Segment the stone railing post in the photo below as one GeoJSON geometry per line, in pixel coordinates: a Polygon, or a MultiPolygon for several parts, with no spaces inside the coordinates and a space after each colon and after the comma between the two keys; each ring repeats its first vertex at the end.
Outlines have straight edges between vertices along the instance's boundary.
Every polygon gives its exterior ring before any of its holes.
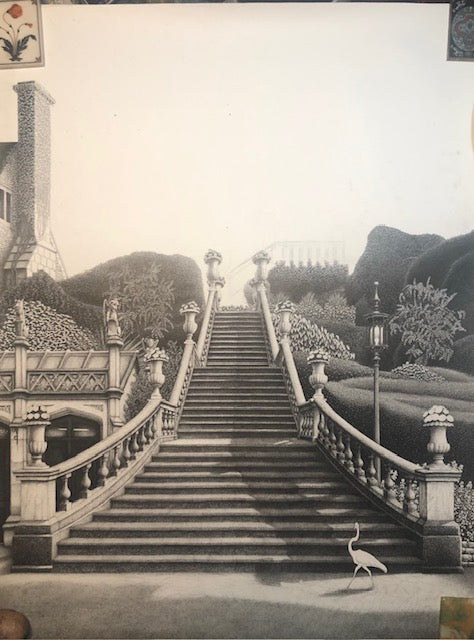
{"type": "Polygon", "coordinates": [[[153,390],[151,396],[152,399],[161,399],[161,388],[166,380],[162,370],[163,363],[169,361],[169,358],[164,350],[161,350],[158,345],[158,340],[152,338],[148,338],[144,341],[146,348],[144,358],[146,364],[149,377],[153,385],[153,390]]]}
{"type": "Polygon", "coordinates": [[[14,352],[15,361],[12,420],[10,426],[10,515],[4,527],[4,542],[6,546],[10,546],[15,522],[19,520],[21,506],[20,483],[15,473],[28,465],[30,459],[27,439],[28,433],[24,421],[27,409],[28,389],[28,328],[26,322],[23,300],[17,300],[15,304],[15,329],[14,352]]]}
{"type": "Polygon", "coordinates": [[[263,294],[266,294],[267,279],[268,271],[268,265],[271,261],[271,257],[269,253],[265,251],[260,251],[251,258],[256,267],[256,272],[255,276],[252,280],[252,285],[255,289],[256,293],[255,297],[256,301],[256,310],[260,310],[262,308],[263,300],[263,294]]]}
{"type": "Polygon", "coordinates": [[[219,268],[222,261],[222,255],[217,251],[210,249],[206,253],[204,257],[204,261],[208,268],[207,273],[207,277],[208,285],[211,287],[215,280],[220,279],[220,272],[219,268]]]}
{"type": "Polygon", "coordinates": [[[295,397],[296,404],[301,405],[306,402],[299,378],[291,349],[289,334],[291,330],[291,319],[295,309],[295,305],[290,301],[286,301],[277,305],[273,312],[279,316],[279,322],[278,329],[280,334],[280,338],[279,342],[280,346],[278,359],[282,359],[285,363],[291,383],[295,397]]]}
{"type": "Polygon", "coordinates": [[[427,466],[417,471],[415,475],[419,483],[419,505],[420,517],[424,520],[423,531],[423,563],[425,569],[440,570],[461,570],[461,540],[459,527],[454,521],[454,489],[461,476],[461,471],[444,463],[444,455],[451,449],[446,437],[446,428],[454,426],[454,421],[448,410],[440,405],[435,405],[424,414],[423,418],[424,426],[430,429],[430,439],[427,446],[428,451],[433,455],[433,462],[427,466]]]}
{"type": "Polygon", "coordinates": [[[212,328],[212,315],[216,309],[219,303],[217,299],[220,294],[220,290],[224,286],[225,280],[220,278],[219,267],[222,261],[222,255],[215,250],[209,249],[204,256],[204,261],[208,268],[207,275],[207,280],[209,288],[207,299],[196,349],[196,353],[199,364],[202,366],[202,362],[205,357],[204,353],[209,329],[212,328]]]}
{"type": "Polygon", "coordinates": [[[307,362],[312,368],[312,372],[309,377],[310,384],[315,390],[313,397],[322,396],[324,387],[328,381],[328,377],[325,373],[325,367],[329,361],[329,356],[326,351],[319,349],[310,352],[307,358],[307,362]]]}
{"type": "Polygon", "coordinates": [[[120,388],[120,356],[123,345],[123,341],[121,337],[121,330],[118,317],[119,302],[115,297],[104,301],[104,320],[106,341],[106,345],[109,353],[108,382],[107,394],[109,422],[112,428],[117,428],[123,425],[124,421],[121,414],[120,403],[122,392],[120,388]]]}

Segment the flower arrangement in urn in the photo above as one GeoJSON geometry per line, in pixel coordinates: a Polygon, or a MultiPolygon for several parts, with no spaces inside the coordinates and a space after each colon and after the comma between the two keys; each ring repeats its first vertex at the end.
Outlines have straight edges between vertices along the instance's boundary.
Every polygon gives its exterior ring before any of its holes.
{"type": "Polygon", "coordinates": [[[432,467],[440,467],[444,466],[444,454],[449,452],[451,448],[446,437],[446,428],[454,425],[454,419],[447,408],[441,405],[435,405],[423,413],[423,424],[430,428],[430,439],[427,446],[427,450],[433,454],[433,462],[432,467]]]}
{"type": "Polygon", "coordinates": [[[269,253],[263,250],[262,250],[258,252],[252,257],[253,264],[257,264],[261,261],[266,261],[270,262],[271,261],[271,257],[269,253]]]}
{"type": "Polygon", "coordinates": [[[212,249],[208,249],[204,256],[204,262],[206,263],[210,261],[215,260],[219,262],[222,262],[222,255],[221,253],[217,251],[212,249]]]}
{"type": "Polygon", "coordinates": [[[179,311],[180,315],[191,312],[196,314],[200,313],[200,308],[196,302],[195,301],[191,301],[187,303],[185,303],[181,306],[179,311]]]}
{"type": "Polygon", "coordinates": [[[36,35],[28,32],[33,28],[33,24],[29,22],[21,22],[20,19],[23,15],[23,9],[20,4],[14,3],[3,13],[0,25],[0,47],[8,54],[10,62],[21,62],[21,56],[28,46],[29,40],[37,40],[36,35]],[[6,28],[2,25],[5,24],[6,28]]]}
{"type": "Polygon", "coordinates": [[[323,362],[327,364],[330,360],[330,356],[328,352],[322,348],[318,347],[315,349],[310,351],[307,357],[308,364],[311,364],[313,362],[323,362]]]}
{"type": "Polygon", "coordinates": [[[454,425],[454,419],[447,408],[441,405],[434,405],[428,410],[424,412],[423,417],[423,422],[425,426],[446,426],[446,427],[454,425]]]}
{"type": "Polygon", "coordinates": [[[289,300],[285,300],[287,301],[280,302],[276,305],[274,309],[274,313],[288,312],[289,313],[295,313],[296,309],[296,307],[294,303],[289,300]]]}

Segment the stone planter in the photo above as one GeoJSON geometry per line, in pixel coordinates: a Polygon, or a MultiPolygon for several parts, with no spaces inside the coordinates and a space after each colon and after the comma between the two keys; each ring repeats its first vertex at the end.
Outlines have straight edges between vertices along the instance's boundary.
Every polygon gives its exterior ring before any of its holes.
{"type": "Polygon", "coordinates": [[[325,367],[329,360],[329,355],[322,351],[312,351],[307,358],[307,362],[312,368],[312,372],[309,377],[309,380],[312,386],[315,390],[314,396],[318,396],[322,395],[322,391],[328,381],[328,377],[325,373],[325,367]]]}
{"type": "Polygon", "coordinates": [[[257,267],[255,279],[260,282],[268,280],[267,279],[268,265],[271,260],[270,254],[265,251],[261,251],[253,256],[252,261],[257,267]]]}
{"type": "Polygon", "coordinates": [[[184,316],[184,320],[183,329],[186,335],[186,339],[190,340],[198,328],[195,319],[200,310],[199,306],[193,301],[185,304],[180,308],[180,314],[184,316]]]}
{"type": "Polygon", "coordinates": [[[207,279],[209,284],[214,281],[220,277],[219,270],[219,266],[222,261],[222,255],[218,252],[214,250],[209,249],[206,253],[204,257],[204,261],[208,268],[207,275],[207,279]]]}
{"type": "Polygon", "coordinates": [[[444,455],[449,452],[451,448],[447,439],[447,428],[454,426],[454,420],[447,408],[441,405],[435,405],[423,414],[423,424],[430,429],[430,439],[427,446],[427,450],[433,455],[433,462],[429,468],[437,468],[445,466],[444,459],[444,455]]]}

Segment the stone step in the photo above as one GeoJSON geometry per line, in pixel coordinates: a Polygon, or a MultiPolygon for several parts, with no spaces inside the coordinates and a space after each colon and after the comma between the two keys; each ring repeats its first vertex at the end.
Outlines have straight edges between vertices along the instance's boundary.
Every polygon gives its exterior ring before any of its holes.
{"type": "MultiPolygon", "coordinates": [[[[180,426],[206,426],[210,425],[219,426],[230,426],[239,427],[252,426],[256,427],[263,426],[285,425],[289,428],[294,427],[294,422],[291,413],[271,414],[269,413],[260,418],[258,415],[233,413],[221,414],[218,412],[210,413],[212,412],[203,413],[192,412],[182,416],[180,422],[180,426]]],[[[297,436],[294,432],[293,437],[297,436]]]]}
{"type": "MultiPolygon", "coordinates": [[[[184,426],[179,428],[179,435],[183,438],[195,436],[206,438],[226,438],[230,437],[235,438],[248,438],[255,434],[255,429],[251,430],[240,427],[229,427],[225,428],[216,426],[210,426],[206,425],[206,428],[196,426],[192,427],[184,426]]],[[[285,426],[279,429],[267,428],[258,428],[259,437],[263,437],[274,438],[276,434],[285,437],[293,437],[295,434],[295,424],[292,429],[285,426]]]]}
{"type": "MultiPolygon", "coordinates": [[[[99,537],[105,538],[126,537],[197,537],[201,536],[210,537],[234,537],[251,535],[253,537],[274,537],[289,536],[296,538],[312,535],[323,535],[328,539],[339,536],[345,536],[347,540],[354,535],[354,524],[342,522],[335,522],[330,525],[319,522],[297,522],[291,521],[257,522],[238,522],[230,520],[219,522],[210,521],[174,522],[152,522],[140,521],[136,522],[94,521],[76,527],[74,531],[74,537],[90,538],[99,537]]],[[[402,529],[393,523],[375,522],[365,522],[361,527],[361,533],[364,547],[367,540],[382,536],[386,538],[399,537],[402,529]]]]}
{"type": "Polygon", "coordinates": [[[222,409],[236,407],[250,408],[254,407],[260,409],[268,407],[280,407],[289,408],[289,404],[288,399],[281,393],[279,397],[275,397],[271,394],[262,394],[258,396],[251,393],[246,393],[237,395],[228,393],[217,396],[213,393],[194,393],[190,391],[187,396],[184,411],[185,412],[189,409],[201,409],[205,410],[217,408],[222,409]]]}
{"type": "MultiPolygon", "coordinates": [[[[222,473],[233,472],[245,473],[256,472],[264,470],[269,473],[276,474],[281,474],[289,470],[291,471],[295,470],[295,465],[294,460],[281,459],[271,463],[267,460],[261,460],[258,456],[250,461],[245,459],[238,461],[231,457],[223,458],[217,458],[213,460],[194,460],[191,458],[186,458],[185,463],[171,459],[163,459],[161,455],[153,457],[151,461],[145,467],[146,470],[152,470],[163,471],[172,470],[177,472],[198,469],[204,472],[208,470],[215,474],[217,472],[222,473]]],[[[297,469],[299,471],[316,472],[320,470],[324,471],[327,467],[325,463],[320,461],[315,461],[310,458],[306,458],[298,462],[297,469]]]]}
{"type": "Polygon", "coordinates": [[[166,522],[170,523],[179,522],[221,522],[225,521],[244,522],[263,522],[267,523],[284,522],[318,522],[323,524],[340,522],[349,523],[353,526],[355,522],[385,522],[388,518],[366,506],[340,505],[320,506],[317,510],[312,506],[265,505],[260,504],[242,507],[233,505],[222,507],[211,505],[204,508],[192,507],[187,509],[182,506],[164,507],[134,508],[114,507],[94,514],[93,521],[137,522],[166,522]]]}
{"type": "MultiPolygon", "coordinates": [[[[348,558],[347,537],[339,537],[329,538],[320,536],[265,538],[246,536],[244,537],[228,537],[164,538],[145,538],[131,539],[126,537],[118,539],[105,538],[91,539],[75,537],[58,543],[58,552],[61,556],[74,554],[81,555],[119,555],[141,554],[152,555],[185,554],[200,554],[253,556],[259,554],[266,556],[312,556],[316,557],[329,554],[348,558]]],[[[384,560],[387,555],[409,555],[413,557],[416,551],[416,544],[403,538],[379,538],[364,540],[364,548],[384,560]]]]}
{"type": "Polygon", "coordinates": [[[162,483],[185,482],[192,482],[196,483],[212,481],[213,482],[228,482],[232,480],[241,480],[245,482],[271,481],[275,481],[275,479],[299,482],[337,479],[341,478],[336,471],[311,470],[313,471],[287,470],[280,470],[277,477],[273,471],[245,471],[243,472],[235,470],[229,471],[191,471],[181,472],[160,470],[154,467],[149,468],[147,464],[143,473],[136,476],[136,480],[140,482],[158,482],[162,483]]]}
{"type": "Polygon", "coordinates": [[[111,499],[111,508],[131,508],[135,509],[170,508],[208,509],[214,507],[245,507],[254,505],[259,508],[274,506],[282,507],[309,508],[315,508],[332,505],[359,507],[364,503],[358,495],[338,495],[333,492],[327,491],[308,490],[303,494],[277,492],[276,494],[254,492],[251,496],[247,493],[209,493],[170,494],[150,495],[144,493],[136,495],[129,493],[111,499]]]}
{"type": "Polygon", "coordinates": [[[276,493],[282,491],[289,493],[303,493],[307,491],[344,491],[345,485],[342,480],[310,481],[295,481],[289,482],[267,481],[260,480],[256,481],[240,480],[214,482],[210,481],[197,483],[187,481],[162,483],[153,478],[146,481],[137,479],[125,489],[127,494],[143,493],[143,495],[152,493],[159,494],[175,491],[177,493],[200,493],[204,491],[211,493],[218,492],[222,493],[241,492],[247,491],[251,494],[255,492],[262,493],[272,491],[276,493]]]}
{"type": "MultiPolygon", "coordinates": [[[[154,572],[177,571],[259,571],[328,572],[339,572],[352,573],[354,566],[350,558],[344,556],[324,555],[318,557],[301,555],[296,559],[287,555],[261,556],[241,555],[181,554],[141,556],[137,554],[131,555],[61,555],[56,558],[55,570],[59,572],[154,572]]],[[[421,561],[413,557],[404,555],[384,557],[384,561],[390,568],[390,572],[413,570],[421,567],[421,561]]]]}

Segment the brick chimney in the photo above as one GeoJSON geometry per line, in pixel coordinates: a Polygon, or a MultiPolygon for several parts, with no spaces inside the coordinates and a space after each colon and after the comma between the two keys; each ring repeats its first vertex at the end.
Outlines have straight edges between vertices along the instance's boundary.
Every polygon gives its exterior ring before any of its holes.
{"type": "Polygon", "coordinates": [[[51,107],[54,103],[53,99],[38,83],[31,81],[18,83],[14,88],[18,95],[18,122],[16,212],[16,231],[18,235],[25,239],[40,241],[50,229],[51,150],[51,107]]]}

